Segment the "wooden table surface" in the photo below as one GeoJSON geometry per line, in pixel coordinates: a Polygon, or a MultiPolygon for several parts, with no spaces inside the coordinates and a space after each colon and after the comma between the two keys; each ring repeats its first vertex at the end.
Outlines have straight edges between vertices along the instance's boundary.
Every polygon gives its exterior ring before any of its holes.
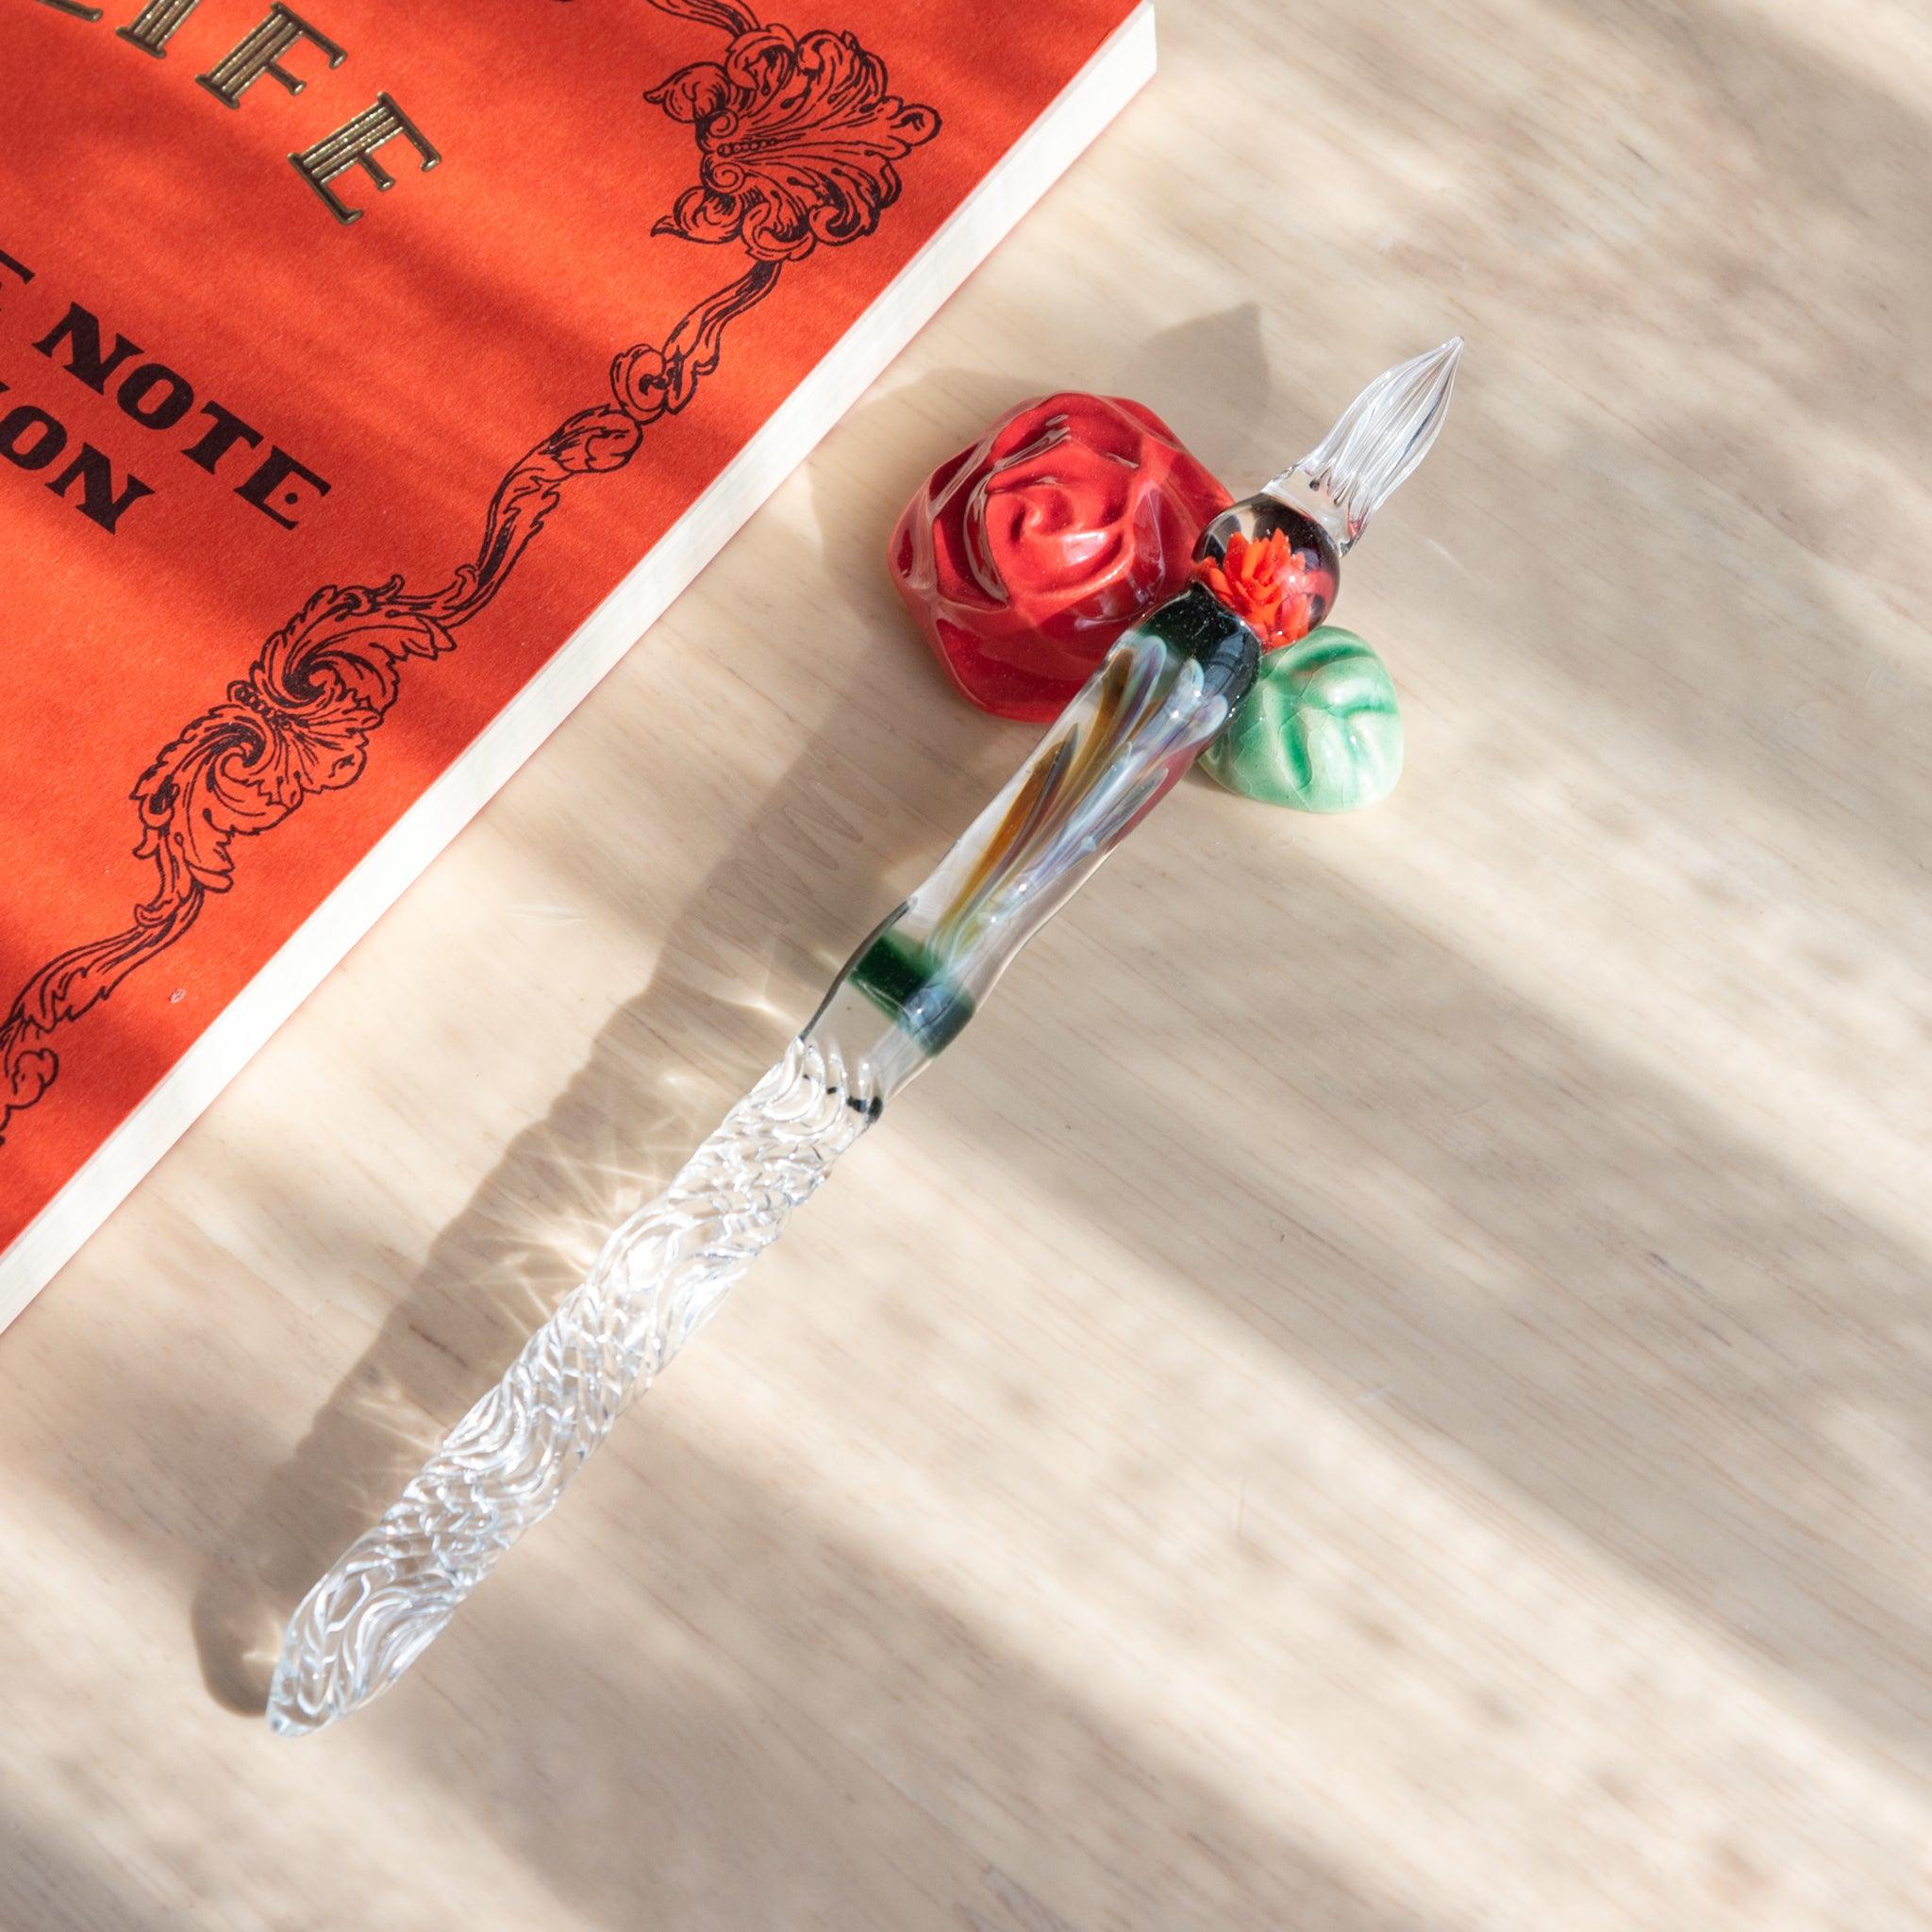
{"type": "Polygon", "coordinates": [[[1932,30],[1910,0],[1166,5],[1162,75],[0,1341],[0,1924],[8,1928],[891,1928],[891,1932],[1428,1932],[1922,1927],[1932,1921],[1932,1224],[1927,1208],[1932,427],[1932,30]],[[1404,696],[1409,769],[1393,802],[1356,819],[1306,819],[1190,783],[1028,953],[970,1038],[908,1097],[403,1690],[337,1733],[287,1745],[258,1718],[280,1619],[582,1268],[604,1228],[675,1164],[809,1008],[825,973],[976,808],[1029,741],[947,697],[880,568],[889,522],[925,468],[1020,395],[1075,385],[1143,397],[1233,480],[1288,461],[1370,373],[1457,329],[1471,344],[1440,449],[1356,555],[1340,615],[1383,650],[1404,696]]]}

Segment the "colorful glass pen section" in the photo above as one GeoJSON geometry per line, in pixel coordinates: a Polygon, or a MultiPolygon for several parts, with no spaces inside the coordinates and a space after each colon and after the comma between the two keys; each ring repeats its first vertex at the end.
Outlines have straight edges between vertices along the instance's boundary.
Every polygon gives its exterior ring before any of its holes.
{"type": "Polygon", "coordinates": [[[1304,625],[1332,606],[1341,560],[1373,514],[1428,451],[1446,410],[1460,343],[1454,341],[1377,378],[1308,457],[1209,524],[1200,541],[1201,571],[1188,588],[1124,633],[1026,762],[916,891],[860,945],[805,1029],[658,1196],[612,1233],[588,1277],[533,1335],[499,1384],[462,1419],[379,1522],[356,1541],[301,1603],[287,1630],[269,1695],[268,1721],[280,1735],[305,1735],[335,1722],[393,1685],[506,1550],[548,1512],[625,1408],[642,1392],[890,1101],[961,1032],[1018,952],[1218,736],[1255,678],[1271,617],[1292,599],[1304,625]],[[1257,554],[1294,577],[1287,584],[1257,569],[1257,554]]]}

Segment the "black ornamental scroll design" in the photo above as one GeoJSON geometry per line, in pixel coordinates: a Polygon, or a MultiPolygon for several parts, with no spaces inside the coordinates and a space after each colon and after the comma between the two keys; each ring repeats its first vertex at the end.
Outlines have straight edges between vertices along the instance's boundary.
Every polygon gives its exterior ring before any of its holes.
{"type": "Polygon", "coordinates": [[[685,66],[644,98],[694,131],[699,176],[652,231],[743,250],[749,266],[682,317],[660,342],[640,342],[617,354],[609,369],[610,396],[570,416],[510,465],[490,499],[475,554],[435,589],[410,590],[398,575],[378,584],[317,589],[216,702],[170,741],[132,789],[141,831],[134,857],[153,869],[153,886],[122,930],[75,945],[40,967],[19,990],[0,1024],[0,1129],[45,1096],[59,1070],[51,1040],[189,934],[212,896],[235,886],[238,841],[259,838],[312,797],[355,784],[410,664],[453,652],[458,631],[486,610],[575,480],[625,469],[652,424],[682,410],[719,364],[726,325],[769,296],[787,263],[868,237],[902,190],[896,163],[941,130],[938,112],[891,93],[886,67],[848,31],[765,25],[735,0],[652,0],[658,9],[719,28],[731,37],[721,58],[685,66]]]}

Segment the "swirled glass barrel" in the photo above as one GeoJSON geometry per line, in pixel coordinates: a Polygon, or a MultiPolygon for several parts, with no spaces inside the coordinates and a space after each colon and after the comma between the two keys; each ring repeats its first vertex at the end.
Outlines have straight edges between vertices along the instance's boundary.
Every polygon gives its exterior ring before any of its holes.
{"type": "Polygon", "coordinates": [[[912,895],[857,950],[801,1038],[864,1076],[875,1111],[957,1036],[1021,948],[1177,779],[1222,727],[1256,675],[1259,647],[1252,631],[1208,591],[1195,584],[1124,633],[1025,763],[912,895]]]}

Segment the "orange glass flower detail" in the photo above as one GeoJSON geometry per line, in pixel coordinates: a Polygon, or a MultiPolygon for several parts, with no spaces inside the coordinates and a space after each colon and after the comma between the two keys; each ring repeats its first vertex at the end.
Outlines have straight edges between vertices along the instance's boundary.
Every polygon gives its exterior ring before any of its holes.
{"type": "Polygon", "coordinates": [[[1291,546],[1285,533],[1277,528],[1266,538],[1251,540],[1238,531],[1229,537],[1222,561],[1203,558],[1194,563],[1193,575],[1256,633],[1265,652],[1291,643],[1306,635],[1333,594],[1332,575],[1307,553],[1291,546]]]}

